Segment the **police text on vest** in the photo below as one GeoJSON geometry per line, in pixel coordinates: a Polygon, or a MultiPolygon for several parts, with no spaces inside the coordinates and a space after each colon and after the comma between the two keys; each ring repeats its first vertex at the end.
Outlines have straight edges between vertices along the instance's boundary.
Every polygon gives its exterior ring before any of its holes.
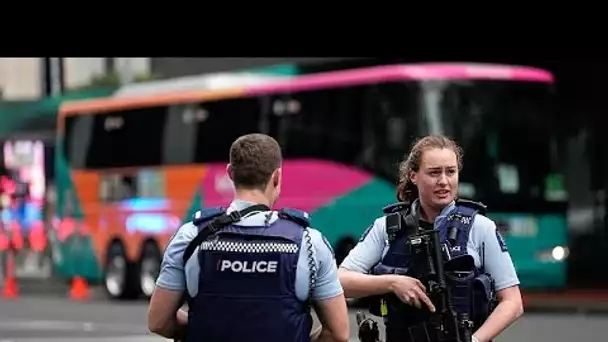
{"type": "Polygon", "coordinates": [[[276,273],[277,269],[278,261],[251,261],[227,260],[221,260],[220,271],[223,272],[227,270],[238,273],[276,273]]]}

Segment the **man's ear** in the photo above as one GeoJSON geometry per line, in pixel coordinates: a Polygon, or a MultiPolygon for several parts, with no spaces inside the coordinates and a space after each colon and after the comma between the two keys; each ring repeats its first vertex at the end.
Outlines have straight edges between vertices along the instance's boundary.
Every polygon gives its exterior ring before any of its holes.
{"type": "Polygon", "coordinates": [[[272,180],[274,187],[278,187],[281,183],[282,177],[282,171],[280,168],[276,170],[275,171],[273,174],[273,178],[272,180]]]}
{"type": "Polygon", "coordinates": [[[226,166],[226,172],[229,177],[232,181],[234,181],[233,179],[232,172],[232,168],[229,162],[226,166]]]}

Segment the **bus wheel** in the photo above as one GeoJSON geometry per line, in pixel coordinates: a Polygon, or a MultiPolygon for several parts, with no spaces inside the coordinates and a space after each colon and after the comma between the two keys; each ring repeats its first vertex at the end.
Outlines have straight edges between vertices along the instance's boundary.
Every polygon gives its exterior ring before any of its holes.
{"type": "Polygon", "coordinates": [[[336,245],[335,251],[335,255],[336,261],[338,265],[339,266],[349,253],[352,248],[356,245],[356,242],[354,238],[350,237],[344,237],[340,239],[336,245]]]}
{"type": "Polygon", "coordinates": [[[139,286],[143,295],[149,299],[152,295],[155,288],[155,283],[160,270],[161,256],[160,251],[154,242],[148,242],[143,246],[142,254],[139,266],[139,286]]]}
{"type": "Polygon", "coordinates": [[[132,280],[133,278],[133,273],[132,266],[127,259],[126,256],[123,245],[119,242],[113,242],[109,248],[106,258],[106,263],[104,269],[104,285],[106,293],[113,299],[119,299],[134,298],[136,295],[135,287],[132,280]]]}

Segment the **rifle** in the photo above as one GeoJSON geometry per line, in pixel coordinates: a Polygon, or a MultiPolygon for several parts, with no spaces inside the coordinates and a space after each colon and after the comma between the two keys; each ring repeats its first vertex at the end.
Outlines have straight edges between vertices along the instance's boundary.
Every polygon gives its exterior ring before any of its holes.
{"type": "Polygon", "coordinates": [[[437,341],[447,340],[459,342],[470,342],[473,332],[473,323],[468,315],[457,313],[453,305],[449,287],[447,285],[443,260],[447,260],[445,267],[450,269],[450,271],[462,270],[464,272],[470,272],[474,266],[474,261],[470,255],[464,255],[458,258],[450,259],[447,245],[441,246],[439,232],[435,230],[423,230],[419,229],[416,234],[412,235],[408,240],[408,244],[413,254],[422,261],[426,271],[427,287],[430,297],[436,305],[437,311],[431,317],[429,322],[431,327],[433,327],[437,335],[437,341]],[[445,259],[443,255],[444,251],[447,255],[445,259]]]}

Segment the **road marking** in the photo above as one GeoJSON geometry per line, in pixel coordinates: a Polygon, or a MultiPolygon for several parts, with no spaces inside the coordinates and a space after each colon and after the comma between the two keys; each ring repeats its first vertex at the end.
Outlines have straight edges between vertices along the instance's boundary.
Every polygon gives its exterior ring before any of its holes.
{"type": "Polygon", "coordinates": [[[31,331],[35,330],[40,331],[79,331],[90,332],[94,331],[113,332],[118,332],[142,334],[147,333],[147,327],[141,325],[127,324],[95,323],[91,322],[67,321],[31,320],[15,320],[13,321],[0,321],[0,330],[5,331],[31,331]]]}
{"type": "Polygon", "coordinates": [[[172,342],[173,340],[162,338],[162,337],[146,335],[139,335],[135,336],[113,337],[96,337],[92,338],[74,337],[41,338],[19,338],[8,340],[0,340],[0,342],[114,342],[118,341],[125,342],[172,342]]]}

